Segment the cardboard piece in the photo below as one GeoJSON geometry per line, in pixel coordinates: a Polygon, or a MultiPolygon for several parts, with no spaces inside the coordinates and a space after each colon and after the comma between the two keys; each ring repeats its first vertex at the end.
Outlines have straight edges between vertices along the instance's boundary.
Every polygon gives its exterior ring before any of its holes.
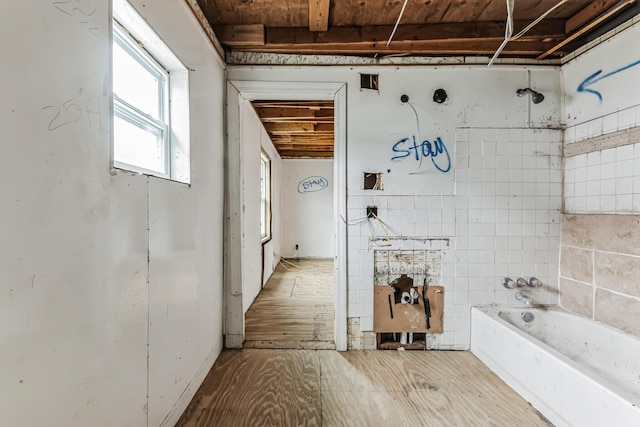
{"type": "Polygon", "coordinates": [[[419,295],[418,304],[394,304],[394,298],[393,291],[391,286],[374,286],[374,332],[378,333],[389,332],[412,332],[435,333],[442,333],[443,329],[444,287],[440,286],[429,286],[427,289],[427,298],[429,299],[431,311],[430,324],[430,329],[426,329],[426,319],[422,297],[422,286],[415,287],[419,295]],[[391,308],[393,311],[393,320],[391,317],[389,302],[389,296],[391,303],[391,308]]]}

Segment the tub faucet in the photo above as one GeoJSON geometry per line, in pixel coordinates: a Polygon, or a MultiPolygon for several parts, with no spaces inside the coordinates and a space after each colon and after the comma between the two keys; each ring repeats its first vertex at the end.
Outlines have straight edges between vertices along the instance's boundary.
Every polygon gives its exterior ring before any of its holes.
{"type": "Polygon", "coordinates": [[[519,291],[515,293],[515,298],[519,301],[524,303],[529,306],[533,305],[533,301],[532,298],[531,298],[522,292],[520,291],[519,291]]]}

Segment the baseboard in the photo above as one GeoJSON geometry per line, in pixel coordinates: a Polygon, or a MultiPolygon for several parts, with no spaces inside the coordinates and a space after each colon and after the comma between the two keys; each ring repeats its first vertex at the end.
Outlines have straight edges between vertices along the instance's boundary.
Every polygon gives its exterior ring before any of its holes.
{"type": "Polygon", "coordinates": [[[209,372],[222,350],[222,345],[218,344],[210,353],[174,405],[160,425],[162,427],[174,427],[182,415],[193,398],[209,372]]]}

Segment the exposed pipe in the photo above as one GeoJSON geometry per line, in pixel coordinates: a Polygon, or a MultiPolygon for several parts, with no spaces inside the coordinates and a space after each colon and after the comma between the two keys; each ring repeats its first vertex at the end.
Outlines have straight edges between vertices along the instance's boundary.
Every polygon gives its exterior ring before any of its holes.
{"type": "Polygon", "coordinates": [[[392,32],[386,44],[387,49],[388,48],[394,36],[401,19],[405,10],[408,0],[405,0],[399,15],[392,32]]]}

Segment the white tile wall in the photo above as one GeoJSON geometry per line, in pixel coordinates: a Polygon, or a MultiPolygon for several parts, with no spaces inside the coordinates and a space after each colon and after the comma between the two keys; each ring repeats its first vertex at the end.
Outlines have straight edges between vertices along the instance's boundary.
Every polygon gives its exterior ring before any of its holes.
{"type": "Polygon", "coordinates": [[[640,213],[640,143],[607,149],[571,157],[565,159],[565,212],[570,213],[620,213],[625,214],[640,213]]]}
{"type": "Polygon", "coordinates": [[[614,132],[640,126],[640,105],[628,108],[569,127],[565,130],[564,139],[565,143],[568,144],[614,132]]]}
{"type": "MultiPolygon", "coordinates": [[[[516,303],[512,291],[502,288],[502,277],[536,276],[551,288],[537,289],[532,292],[533,299],[543,303],[556,303],[560,213],[562,203],[561,132],[547,129],[457,129],[452,171],[455,175],[455,196],[385,196],[383,191],[371,196],[349,196],[348,201],[349,221],[364,217],[366,205],[377,205],[378,214],[391,238],[392,249],[442,249],[442,284],[445,288],[444,333],[429,342],[431,347],[443,349],[468,349],[470,336],[470,306],[479,304],[516,303]],[[420,240],[426,237],[443,239],[431,241],[420,240]]],[[[371,331],[373,326],[373,253],[384,241],[370,242],[370,236],[385,236],[384,231],[376,221],[371,220],[350,226],[348,243],[349,317],[360,317],[361,331],[371,331]]]]}

